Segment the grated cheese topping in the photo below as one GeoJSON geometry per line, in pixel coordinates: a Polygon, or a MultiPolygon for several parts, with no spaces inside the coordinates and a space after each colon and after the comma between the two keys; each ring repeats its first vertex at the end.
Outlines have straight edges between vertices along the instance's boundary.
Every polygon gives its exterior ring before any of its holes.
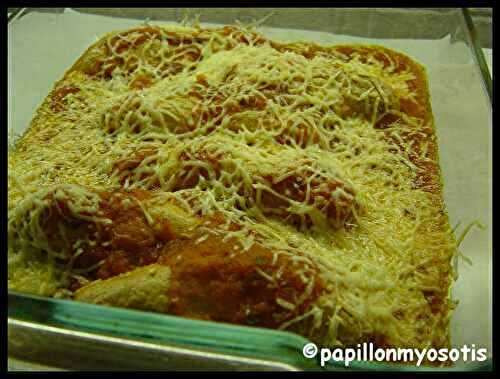
{"type": "MultiPolygon", "coordinates": [[[[99,215],[97,191],[144,189],[154,191],[154,197],[139,204],[150,224],[163,199],[172,200],[192,216],[224,215],[225,223],[207,231],[240,241],[242,255],[256,242],[272,250],[275,263],[280,255],[288,255],[296,264],[306,288],[294,304],[278,298],[276,303],[293,312],[313,291],[313,269],[318,269],[327,290],[307,311],[283,323],[280,328],[296,330],[324,344],[344,346],[377,337],[380,344],[408,347],[448,346],[448,321],[454,304],[447,295],[453,273],[450,264],[457,247],[444,210],[430,106],[414,86],[420,75],[401,55],[379,47],[323,47],[312,44],[287,44],[267,40],[250,29],[239,27],[204,29],[200,27],[148,26],[110,34],[90,48],[54,88],[24,135],[14,144],[9,154],[9,288],[54,296],[65,287],[64,274],[68,269],[57,264],[57,258],[65,254],[49,245],[40,224],[49,203],[66,197],[73,217],[106,223],[99,215]],[[427,114],[406,111],[427,107],[427,114]]],[[[273,273],[259,272],[271,283],[281,276],[279,268],[273,273]]],[[[73,246],[72,254],[78,254],[78,246],[73,246]]]]}

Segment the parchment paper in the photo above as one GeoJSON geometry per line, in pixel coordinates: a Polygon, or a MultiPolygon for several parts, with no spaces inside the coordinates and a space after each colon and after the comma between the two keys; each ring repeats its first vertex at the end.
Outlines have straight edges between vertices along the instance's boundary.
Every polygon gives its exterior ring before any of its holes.
{"type": "MultiPolygon", "coordinates": [[[[450,36],[437,40],[381,40],[337,35],[321,32],[261,27],[260,32],[269,37],[281,40],[315,41],[323,44],[350,43],[380,44],[406,53],[424,65],[427,70],[440,150],[440,160],[443,176],[445,201],[452,226],[461,221],[460,231],[469,221],[478,220],[486,226],[485,230],[473,229],[462,243],[460,250],[473,261],[472,267],[463,261],[459,261],[459,278],[454,287],[453,294],[460,302],[452,321],[452,345],[474,344],[478,347],[486,347],[491,355],[492,337],[492,240],[491,236],[492,214],[492,128],[491,107],[482,86],[479,72],[468,49],[464,44],[452,41],[450,36]]],[[[107,32],[137,25],[143,21],[86,15],[66,10],[64,14],[30,13],[9,26],[8,47],[9,128],[21,133],[27,126],[37,107],[55,83],[91,43],[107,32]]]]}

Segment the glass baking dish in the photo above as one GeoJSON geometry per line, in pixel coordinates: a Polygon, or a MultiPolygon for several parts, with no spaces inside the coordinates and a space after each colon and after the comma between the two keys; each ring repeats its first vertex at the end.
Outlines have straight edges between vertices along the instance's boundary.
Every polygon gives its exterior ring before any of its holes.
{"type": "MultiPolygon", "coordinates": [[[[88,46],[106,32],[146,22],[179,22],[186,15],[200,15],[201,24],[229,24],[262,20],[261,34],[284,40],[310,40],[325,44],[346,43],[381,44],[408,54],[426,67],[439,144],[445,202],[452,225],[481,221],[484,230],[472,230],[460,246],[461,252],[472,260],[472,266],[458,260],[459,278],[453,288],[453,297],[461,301],[452,318],[452,347],[474,344],[487,349],[489,358],[486,362],[462,362],[447,370],[492,370],[492,248],[491,243],[492,197],[491,79],[481,50],[474,38],[473,25],[466,9],[283,9],[172,9],[84,8],[16,9],[9,17],[8,49],[9,130],[18,135],[25,129],[39,104],[50,90],[53,84],[88,46]]],[[[8,292],[9,356],[22,360],[20,368],[30,369],[30,362],[68,369],[145,369],[316,370],[344,370],[344,363],[328,364],[323,368],[314,360],[303,358],[302,349],[308,340],[292,333],[193,320],[125,309],[112,308],[8,292]]],[[[430,370],[422,367],[364,362],[351,362],[349,370],[430,370]]]]}

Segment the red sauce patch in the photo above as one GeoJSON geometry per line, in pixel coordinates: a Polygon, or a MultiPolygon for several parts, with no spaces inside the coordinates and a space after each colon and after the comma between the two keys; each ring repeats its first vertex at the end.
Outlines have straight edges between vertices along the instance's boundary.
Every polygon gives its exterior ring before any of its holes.
{"type": "Polygon", "coordinates": [[[76,87],[72,85],[63,86],[58,88],[52,93],[51,98],[51,109],[55,112],[59,112],[64,110],[66,106],[65,98],[68,94],[80,92],[80,88],[76,87]]]}
{"type": "Polygon", "coordinates": [[[153,83],[153,81],[149,76],[145,75],[139,75],[129,84],[130,88],[140,90],[151,87],[153,83]]]}
{"type": "Polygon", "coordinates": [[[172,270],[171,284],[168,293],[171,300],[169,313],[193,318],[275,328],[283,322],[304,311],[319,295],[323,288],[322,280],[315,274],[315,285],[311,295],[294,311],[287,310],[276,303],[276,299],[280,298],[293,304],[302,294],[306,286],[295,271],[299,268],[294,266],[289,259],[280,257],[275,265],[271,265],[273,254],[268,250],[258,245],[254,245],[245,253],[233,239],[225,242],[220,237],[210,236],[197,244],[194,240],[177,240],[167,244],[159,262],[170,266],[172,270]],[[281,277],[273,284],[257,272],[258,268],[272,277],[279,267],[283,269],[281,277]]]}

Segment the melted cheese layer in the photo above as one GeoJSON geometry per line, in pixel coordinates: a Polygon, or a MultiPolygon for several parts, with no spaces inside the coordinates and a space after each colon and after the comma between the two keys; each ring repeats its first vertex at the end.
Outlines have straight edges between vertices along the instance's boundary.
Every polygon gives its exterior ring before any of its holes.
{"type": "MultiPolygon", "coordinates": [[[[414,84],[426,79],[403,55],[378,47],[320,47],[313,44],[283,44],[265,39],[250,30],[229,27],[213,30],[194,28],[146,27],[110,34],[90,48],[55,87],[30,126],[9,154],[9,288],[56,297],[66,285],[64,269],[55,262],[58,253],[44,245],[37,218],[44,206],[45,192],[55,188],[74,199],[75,213],[84,208],[86,217],[95,217],[89,195],[81,192],[79,185],[99,191],[123,188],[156,189],[156,198],[145,205],[149,212],[158,212],[159,198],[174,200],[192,215],[222,214],[228,222],[218,230],[228,238],[237,237],[245,250],[255,242],[303,263],[303,282],[310,281],[309,267],[318,267],[328,290],[307,312],[283,324],[280,328],[296,330],[324,344],[344,346],[372,339],[383,345],[407,347],[440,347],[449,345],[448,323],[453,304],[448,295],[452,272],[450,261],[457,248],[443,205],[431,112],[427,93],[421,94],[414,84]],[[253,180],[260,171],[281,179],[300,174],[302,169],[308,181],[316,175],[352,186],[356,204],[350,211],[353,217],[333,227],[322,221],[318,208],[305,201],[288,202],[288,213],[307,216],[317,221],[298,229],[278,215],[263,214],[243,201],[238,189],[240,182],[258,192],[273,191],[272,183],[253,180]],[[217,146],[217,160],[227,168],[219,175],[200,175],[194,186],[173,191],[171,179],[179,172],[182,152],[195,154],[208,146],[217,146]],[[136,166],[117,172],[117,161],[148,151],[136,166]],[[240,226],[236,231],[229,228],[233,223],[240,226]],[[52,254],[34,254],[33,249],[52,254]],[[408,109],[425,109],[420,114],[408,109]],[[388,116],[390,121],[380,126],[388,116]]],[[[347,196],[342,186],[330,194],[335,201],[347,196]]],[[[190,159],[190,164],[211,170],[204,160],[190,159]]],[[[296,305],[276,299],[284,308],[293,309],[296,305]]],[[[312,288],[305,286],[304,299],[312,288]]]]}

